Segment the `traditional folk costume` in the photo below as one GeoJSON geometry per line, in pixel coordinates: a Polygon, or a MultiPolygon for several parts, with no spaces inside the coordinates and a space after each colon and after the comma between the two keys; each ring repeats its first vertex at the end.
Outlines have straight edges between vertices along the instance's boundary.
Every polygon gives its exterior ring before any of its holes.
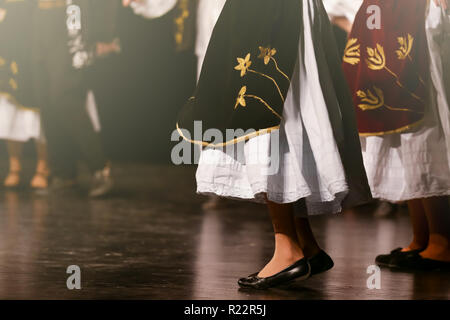
{"type": "Polygon", "coordinates": [[[31,0],[0,0],[0,7],[1,14],[0,19],[0,139],[24,142],[33,139],[43,140],[41,128],[39,111],[33,103],[31,97],[31,80],[30,59],[31,37],[31,21],[30,17],[32,12],[33,4],[31,0]]]}
{"type": "Polygon", "coordinates": [[[268,200],[280,203],[293,203],[306,198],[308,214],[337,213],[344,207],[366,202],[371,198],[363,166],[352,101],[340,66],[340,61],[330,23],[321,1],[317,0],[292,1],[288,0],[228,0],[225,5],[212,35],[195,94],[181,111],[177,125],[179,133],[186,140],[203,147],[196,177],[198,193],[265,202],[265,194],[268,200]],[[202,130],[200,135],[194,134],[197,121],[201,121],[202,130]],[[216,134],[208,137],[213,129],[216,134]]]}
{"type": "MultiPolygon", "coordinates": [[[[431,71],[431,82],[429,56],[436,57],[436,49],[431,38],[427,39],[425,27],[426,22],[427,2],[422,0],[399,0],[393,1],[365,0],[358,14],[344,55],[344,68],[353,95],[361,138],[364,162],[372,192],[374,197],[394,202],[429,197],[450,195],[449,136],[449,110],[442,83],[442,77],[434,57],[431,71]],[[368,15],[367,10],[370,5],[378,5],[381,9],[381,29],[369,30],[367,26],[368,15]]],[[[432,2],[430,10],[434,11],[438,9],[432,2]]],[[[428,25],[433,24],[433,19],[430,14],[428,25]]]]}
{"type": "Polygon", "coordinates": [[[117,4],[113,1],[97,0],[40,0],[35,2],[35,6],[33,14],[32,55],[34,104],[41,107],[42,119],[48,141],[49,156],[53,172],[57,177],[73,178],[76,172],[76,161],[80,158],[85,159],[91,170],[96,171],[102,169],[106,163],[98,136],[85,109],[86,101],[92,100],[88,93],[90,85],[87,80],[90,68],[95,59],[95,43],[100,42],[111,42],[113,38],[113,28],[117,4]]]}

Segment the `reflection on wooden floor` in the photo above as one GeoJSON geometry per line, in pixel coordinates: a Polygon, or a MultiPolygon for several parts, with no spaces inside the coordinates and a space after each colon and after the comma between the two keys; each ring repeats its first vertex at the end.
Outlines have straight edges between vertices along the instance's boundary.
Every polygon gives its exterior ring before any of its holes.
{"type": "Polygon", "coordinates": [[[367,267],[372,265],[375,256],[407,243],[410,239],[410,226],[405,212],[400,212],[388,219],[375,219],[370,206],[336,216],[312,218],[312,222],[321,244],[334,258],[336,265],[332,271],[286,289],[275,289],[264,292],[239,290],[236,283],[237,278],[258,271],[271,256],[273,246],[270,223],[264,206],[240,202],[231,202],[224,208],[213,210],[201,209],[205,198],[194,195],[194,167],[182,168],[166,166],[123,165],[116,166],[117,190],[110,198],[99,200],[89,200],[75,192],[61,196],[37,196],[26,191],[19,192],[0,190],[0,299],[105,299],[112,298],[135,299],[450,299],[450,275],[441,273],[405,273],[381,270],[381,290],[368,290],[367,285],[367,267]],[[71,265],[81,266],[82,290],[70,292],[66,287],[66,268],[71,265]]]}

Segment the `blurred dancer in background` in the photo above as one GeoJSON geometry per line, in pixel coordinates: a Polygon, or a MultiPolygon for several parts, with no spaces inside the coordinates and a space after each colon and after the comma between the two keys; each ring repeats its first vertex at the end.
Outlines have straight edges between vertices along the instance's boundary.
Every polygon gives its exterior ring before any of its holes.
{"type": "MultiPolygon", "coordinates": [[[[442,268],[447,269],[450,265],[450,210],[448,198],[450,194],[450,144],[448,101],[443,90],[442,73],[438,68],[431,68],[431,80],[429,56],[437,56],[436,48],[428,46],[434,39],[427,39],[425,27],[429,3],[431,12],[440,11],[438,6],[447,7],[447,0],[435,0],[431,2],[419,0],[396,0],[392,1],[366,0],[357,16],[344,56],[344,67],[354,98],[365,166],[374,198],[382,199],[392,202],[407,201],[413,229],[413,240],[408,246],[394,250],[389,254],[377,256],[376,261],[379,265],[407,269],[433,270],[442,268]],[[366,9],[373,4],[381,8],[380,28],[367,29],[367,22],[370,15],[366,9]]],[[[433,22],[434,15],[429,15],[429,22],[433,22]]]]}
{"type": "Polygon", "coordinates": [[[20,185],[22,168],[21,159],[21,154],[23,143],[33,138],[36,146],[37,158],[36,170],[30,184],[33,189],[43,189],[47,188],[49,171],[47,161],[46,145],[41,126],[38,105],[33,104],[31,97],[31,83],[30,56],[32,23],[30,18],[33,10],[33,0],[19,0],[15,1],[1,0],[0,5],[0,139],[7,140],[7,147],[9,158],[9,173],[4,182],[4,187],[13,188],[20,185]]]}
{"type": "Polygon", "coordinates": [[[85,107],[88,94],[89,83],[87,75],[90,67],[96,59],[115,50],[113,33],[116,7],[116,1],[98,0],[75,0],[71,1],[51,0],[40,0],[36,2],[33,15],[32,56],[34,103],[42,107],[42,121],[46,135],[52,172],[51,191],[57,191],[73,187],[77,178],[77,160],[84,160],[93,174],[92,184],[89,193],[92,198],[107,194],[111,190],[113,185],[110,168],[103,153],[99,136],[95,131],[85,107]]]}

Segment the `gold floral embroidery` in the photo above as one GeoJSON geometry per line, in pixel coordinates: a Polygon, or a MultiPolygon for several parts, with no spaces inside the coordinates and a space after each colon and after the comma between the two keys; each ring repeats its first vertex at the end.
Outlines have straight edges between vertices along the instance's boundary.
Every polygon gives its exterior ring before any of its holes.
{"type": "Polygon", "coordinates": [[[369,69],[376,71],[384,70],[391,74],[396,80],[396,84],[400,87],[405,90],[415,99],[422,102],[424,101],[421,98],[404,86],[400,80],[397,74],[387,67],[386,62],[386,58],[385,54],[384,49],[380,44],[376,44],[376,48],[372,48],[368,47],[367,49],[367,53],[369,57],[366,61],[369,69]]]}
{"type": "Polygon", "coordinates": [[[261,54],[257,57],[264,60],[264,65],[268,65],[270,61],[273,61],[276,69],[278,72],[290,82],[290,80],[288,76],[280,69],[276,60],[274,57],[278,51],[274,48],[266,48],[261,46],[259,47],[260,53],[261,54]]]}
{"type": "Polygon", "coordinates": [[[369,69],[374,70],[381,70],[386,68],[386,60],[385,56],[384,49],[380,44],[376,44],[376,48],[372,48],[368,47],[367,49],[367,53],[369,57],[366,61],[369,68],[369,69]]]}
{"type": "Polygon", "coordinates": [[[394,111],[402,111],[423,114],[423,112],[416,111],[405,108],[398,108],[390,106],[385,103],[385,99],[384,94],[382,90],[374,86],[373,88],[373,92],[369,89],[365,92],[361,90],[357,91],[357,95],[363,103],[357,106],[364,111],[370,110],[374,110],[384,106],[388,109],[394,111]]]}
{"type": "MultiPolygon", "coordinates": [[[[396,52],[399,60],[406,60],[407,57],[411,63],[412,62],[413,62],[411,55],[410,56],[414,43],[414,39],[409,33],[407,36],[403,37],[398,37],[398,42],[400,46],[400,47],[396,52]]],[[[426,86],[425,82],[419,74],[417,74],[417,76],[422,85],[426,86]]]]}
{"type": "Polygon", "coordinates": [[[363,104],[359,104],[358,107],[365,111],[368,110],[372,110],[377,109],[383,106],[384,104],[384,95],[381,89],[374,87],[374,89],[375,95],[370,89],[365,92],[361,90],[357,91],[357,96],[362,100],[363,104]]]}
{"type": "Polygon", "coordinates": [[[409,34],[408,33],[407,37],[398,37],[398,42],[400,45],[400,47],[396,52],[399,60],[404,60],[407,58],[411,60],[410,54],[413,47],[414,42],[414,38],[409,34]]]}
{"type": "Polygon", "coordinates": [[[246,107],[246,103],[245,96],[247,89],[247,87],[245,86],[243,86],[240,91],[236,100],[236,104],[234,109],[237,109],[239,105],[245,107],[246,107]]]}
{"type": "Polygon", "coordinates": [[[252,61],[250,60],[251,56],[251,55],[249,52],[245,58],[237,58],[238,63],[239,63],[235,68],[235,70],[240,71],[241,71],[241,77],[244,77],[247,73],[248,72],[251,65],[252,65],[252,61]]]}
{"type": "Polygon", "coordinates": [[[245,98],[251,98],[256,100],[260,102],[276,116],[280,119],[282,119],[282,117],[263,99],[255,95],[247,94],[246,95],[247,90],[247,86],[243,86],[240,90],[240,91],[236,100],[235,109],[237,109],[239,105],[246,107],[247,104],[245,98]]]}
{"type": "Polygon", "coordinates": [[[259,75],[268,79],[272,81],[276,87],[281,98],[284,104],[285,99],[278,84],[275,79],[267,75],[257,71],[250,69],[250,67],[252,64],[251,58],[251,54],[249,53],[248,53],[245,58],[237,58],[238,63],[239,63],[234,69],[241,72],[241,77],[244,77],[248,72],[253,73],[259,75]]]}
{"type": "Polygon", "coordinates": [[[273,57],[277,52],[278,51],[274,48],[265,48],[260,46],[259,48],[260,52],[260,55],[257,57],[264,60],[264,64],[267,66],[273,57]]]}
{"type": "Polygon", "coordinates": [[[359,39],[353,38],[352,38],[347,42],[344,53],[344,59],[343,57],[344,62],[349,64],[354,65],[358,64],[360,61],[360,44],[357,44],[358,40],[359,39]]]}
{"type": "Polygon", "coordinates": [[[1,56],[0,59],[0,67],[3,67],[6,63],[5,58],[4,60],[1,56]]]}

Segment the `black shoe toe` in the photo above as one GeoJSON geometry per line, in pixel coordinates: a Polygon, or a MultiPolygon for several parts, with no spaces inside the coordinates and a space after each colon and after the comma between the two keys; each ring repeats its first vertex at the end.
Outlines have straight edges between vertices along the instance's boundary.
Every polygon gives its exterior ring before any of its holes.
{"type": "Polygon", "coordinates": [[[283,285],[295,280],[304,280],[310,277],[311,272],[311,268],[307,258],[303,258],[284,270],[272,276],[265,278],[258,277],[258,274],[253,274],[245,278],[239,279],[238,283],[240,287],[244,288],[261,289],[259,290],[267,289],[278,286],[283,285]]]}

